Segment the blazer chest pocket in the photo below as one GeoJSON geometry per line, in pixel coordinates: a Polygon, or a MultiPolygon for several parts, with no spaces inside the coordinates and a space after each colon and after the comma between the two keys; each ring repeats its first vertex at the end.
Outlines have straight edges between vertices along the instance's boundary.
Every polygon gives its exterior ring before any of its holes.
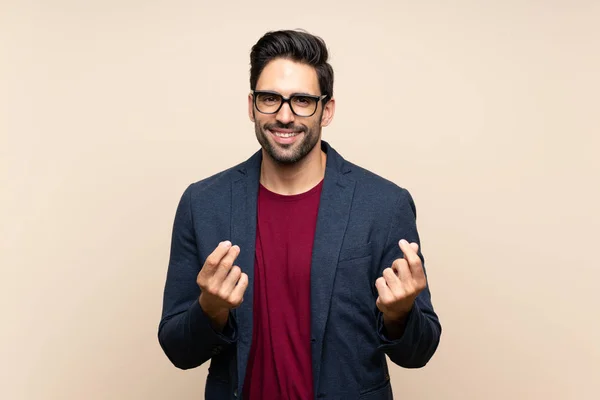
{"type": "Polygon", "coordinates": [[[372,255],[372,244],[368,242],[368,244],[360,246],[355,246],[344,249],[341,252],[338,261],[339,266],[342,267],[346,265],[354,264],[357,262],[368,262],[372,255]]]}
{"type": "MultiPolygon", "coordinates": [[[[341,251],[338,260],[332,296],[333,306],[337,307],[333,313],[338,315],[341,320],[350,321],[350,325],[361,324],[356,315],[368,316],[369,320],[373,317],[372,312],[374,305],[371,271],[372,271],[373,254],[372,243],[364,245],[354,246],[349,246],[341,251]]],[[[346,331],[355,328],[347,326],[346,331]]]]}

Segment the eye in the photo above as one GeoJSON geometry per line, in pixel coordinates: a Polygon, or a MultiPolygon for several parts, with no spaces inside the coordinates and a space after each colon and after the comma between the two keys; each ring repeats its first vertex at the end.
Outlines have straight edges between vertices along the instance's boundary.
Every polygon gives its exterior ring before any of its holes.
{"type": "Polygon", "coordinates": [[[310,106],[314,103],[314,99],[304,96],[295,96],[293,100],[295,106],[296,105],[302,107],[306,107],[310,106]]]}
{"type": "Polygon", "coordinates": [[[258,99],[261,103],[270,104],[275,104],[279,102],[279,97],[271,94],[262,94],[260,95],[259,95],[258,99]]]}

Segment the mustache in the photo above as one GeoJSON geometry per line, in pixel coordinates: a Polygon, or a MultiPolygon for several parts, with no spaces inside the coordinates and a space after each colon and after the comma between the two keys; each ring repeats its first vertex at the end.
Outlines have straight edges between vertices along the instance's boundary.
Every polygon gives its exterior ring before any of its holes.
{"type": "Polygon", "coordinates": [[[265,124],[264,128],[268,130],[276,129],[291,130],[295,133],[297,133],[304,132],[307,128],[301,125],[295,125],[292,123],[288,124],[274,123],[275,124],[268,123],[270,124],[265,124]]]}

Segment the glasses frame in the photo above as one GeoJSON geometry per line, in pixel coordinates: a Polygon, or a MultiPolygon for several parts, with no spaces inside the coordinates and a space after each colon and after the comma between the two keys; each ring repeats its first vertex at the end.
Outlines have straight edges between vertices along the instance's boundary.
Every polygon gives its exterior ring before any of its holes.
{"type": "Polygon", "coordinates": [[[253,97],[253,104],[257,111],[263,114],[270,115],[278,113],[286,102],[293,114],[299,117],[309,117],[313,116],[316,112],[318,108],[320,102],[328,96],[327,94],[322,95],[298,94],[294,94],[289,97],[286,97],[279,93],[274,91],[264,90],[251,90],[250,92],[253,97]],[[259,109],[256,103],[257,96],[255,96],[261,94],[268,94],[277,96],[281,97],[282,100],[279,106],[275,111],[271,112],[264,112],[259,109]],[[295,97],[304,97],[314,99],[316,102],[314,111],[309,115],[301,115],[296,113],[292,105],[291,100],[295,97]]]}

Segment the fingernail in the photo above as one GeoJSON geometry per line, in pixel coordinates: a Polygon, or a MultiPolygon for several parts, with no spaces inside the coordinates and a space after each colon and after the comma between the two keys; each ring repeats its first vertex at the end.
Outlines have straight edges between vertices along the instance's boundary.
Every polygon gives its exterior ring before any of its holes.
{"type": "Polygon", "coordinates": [[[408,243],[405,239],[401,239],[400,242],[400,244],[405,245],[409,244],[408,243]]]}
{"type": "Polygon", "coordinates": [[[231,246],[231,242],[229,241],[225,241],[221,243],[226,247],[230,247],[231,246]]]}

